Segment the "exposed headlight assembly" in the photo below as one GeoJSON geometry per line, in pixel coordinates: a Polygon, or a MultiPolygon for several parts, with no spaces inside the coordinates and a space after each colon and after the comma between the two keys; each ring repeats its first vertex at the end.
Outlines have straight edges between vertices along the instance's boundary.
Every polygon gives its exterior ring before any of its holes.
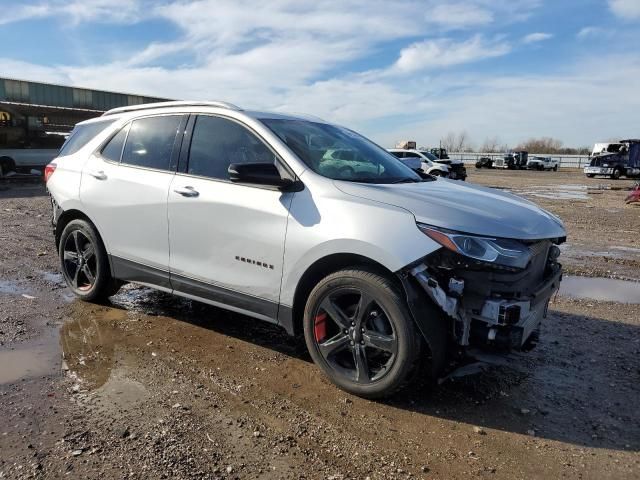
{"type": "Polygon", "coordinates": [[[480,261],[509,267],[525,269],[533,256],[526,245],[515,240],[476,236],[417,223],[418,228],[425,234],[445,248],[457,253],[480,261]]]}

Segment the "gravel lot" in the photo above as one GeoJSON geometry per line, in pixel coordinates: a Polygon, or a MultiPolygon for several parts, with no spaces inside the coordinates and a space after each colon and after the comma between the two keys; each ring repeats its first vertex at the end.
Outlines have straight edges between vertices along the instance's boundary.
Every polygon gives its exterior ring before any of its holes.
{"type": "MultiPolygon", "coordinates": [[[[41,184],[0,184],[0,469],[0,478],[307,478],[311,479],[384,478],[586,478],[603,479],[640,478],[640,305],[558,295],[553,301],[537,349],[510,359],[508,365],[488,368],[476,375],[448,380],[435,390],[421,387],[384,402],[370,402],[342,393],[326,381],[311,362],[301,341],[289,338],[277,328],[226,311],[129,284],[106,305],[85,304],[74,299],[61,281],[50,232],[48,199],[41,184]]],[[[628,187],[632,182],[588,179],[576,172],[517,172],[470,169],[470,181],[520,192],[563,218],[569,234],[563,254],[566,270],[573,275],[640,280],[640,206],[623,205],[627,191],[606,189],[628,187]]]]}

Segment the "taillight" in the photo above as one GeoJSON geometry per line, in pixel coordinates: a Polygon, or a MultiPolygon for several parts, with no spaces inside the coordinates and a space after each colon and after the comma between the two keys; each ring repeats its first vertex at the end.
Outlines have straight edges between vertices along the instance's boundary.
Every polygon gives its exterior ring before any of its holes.
{"type": "Polygon", "coordinates": [[[47,164],[44,170],[44,182],[46,183],[54,172],[57,166],[56,163],[51,163],[47,164]]]}

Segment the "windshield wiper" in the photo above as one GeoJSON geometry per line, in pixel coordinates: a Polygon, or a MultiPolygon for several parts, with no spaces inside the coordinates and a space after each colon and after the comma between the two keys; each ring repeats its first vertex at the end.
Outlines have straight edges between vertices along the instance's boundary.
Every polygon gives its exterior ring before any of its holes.
{"type": "Polygon", "coordinates": [[[389,182],[393,184],[406,183],[418,183],[423,181],[422,179],[418,179],[409,177],[407,177],[391,182],[389,182]]]}

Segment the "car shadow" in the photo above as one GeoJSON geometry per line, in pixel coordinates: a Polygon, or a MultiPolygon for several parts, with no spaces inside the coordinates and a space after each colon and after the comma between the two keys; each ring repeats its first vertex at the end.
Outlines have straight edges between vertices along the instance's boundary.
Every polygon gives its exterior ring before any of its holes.
{"type": "Polygon", "coordinates": [[[36,176],[27,180],[13,180],[12,177],[0,178],[0,200],[4,198],[28,198],[46,196],[47,192],[43,182],[42,177],[36,176]]]}
{"type": "MultiPolygon", "coordinates": [[[[638,376],[640,369],[639,343],[640,327],[593,317],[550,311],[538,345],[533,351],[520,355],[507,366],[489,367],[474,375],[446,380],[437,388],[426,382],[379,403],[388,407],[485,428],[516,433],[588,447],[621,450],[640,451],[640,426],[637,409],[640,400],[638,376]]],[[[278,326],[204,304],[141,287],[127,287],[108,306],[153,316],[164,316],[273,350],[291,357],[311,362],[302,339],[290,337],[278,326]]]]}

